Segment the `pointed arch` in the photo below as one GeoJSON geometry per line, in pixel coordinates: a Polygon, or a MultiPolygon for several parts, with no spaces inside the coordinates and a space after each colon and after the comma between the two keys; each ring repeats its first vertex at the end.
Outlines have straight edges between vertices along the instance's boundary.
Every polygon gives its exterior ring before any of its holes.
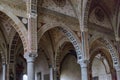
{"type": "Polygon", "coordinates": [[[3,4],[1,4],[0,7],[0,11],[4,14],[11,19],[10,23],[14,28],[16,31],[16,33],[17,31],[22,41],[24,47],[24,51],[26,51],[27,47],[27,31],[25,27],[21,21],[11,12],[9,11],[10,9],[3,4]]]}
{"type": "Polygon", "coordinates": [[[56,27],[57,28],[59,28],[57,29],[64,33],[73,45],[76,51],[77,55],[77,60],[80,61],[81,61],[83,57],[82,54],[83,56],[81,48],[81,44],[80,40],[77,36],[71,29],[67,27],[68,26],[62,23],[55,22],[51,22],[49,23],[48,23],[44,25],[39,29],[38,34],[38,38],[39,36],[38,40],[39,42],[41,38],[44,33],[49,30],[56,27]]]}
{"type": "Polygon", "coordinates": [[[103,43],[109,52],[111,56],[113,63],[113,65],[117,71],[118,66],[120,66],[119,58],[118,57],[118,53],[114,46],[113,46],[112,42],[107,39],[104,37],[100,35],[94,35],[90,40],[90,48],[91,48],[93,43],[97,40],[98,40],[103,43]]]}

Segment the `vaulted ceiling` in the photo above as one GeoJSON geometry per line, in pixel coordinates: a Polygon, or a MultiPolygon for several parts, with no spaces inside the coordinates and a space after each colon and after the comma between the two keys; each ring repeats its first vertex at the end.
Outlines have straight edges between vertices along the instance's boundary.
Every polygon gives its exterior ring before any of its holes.
{"type": "MultiPolygon", "coordinates": [[[[91,0],[92,2],[90,6],[89,17],[89,22],[92,23],[96,24],[96,26],[91,26],[93,27],[97,29],[97,28],[106,34],[107,30],[109,30],[108,31],[107,35],[113,33],[114,36],[113,26],[111,24],[113,18],[118,8],[120,2],[118,1],[120,0],[91,0]],[[97,26],[99,27],[96,27],[97,26]]],[[[70,24],[77,24],[77,26],[73,26],[73,28],[70,28],[74,31],[79,31],[79,24],[76,23],[78,18],[76,14],[76,13],[78,9],[78,1],[80,0],[38,0],[38,10],[46,10],[46,13],[56,15],[55,17],[56,17],[60,16],[60,19],[56,18],[56,21],[64,18],[65,18],[63,22],[67,23],[67,21],[69,22],[71,20],[71,22],[75,19],[75,22],[74,22],[70,24]],[[68,17],[72,18],[70,19],[68,21],[68,18],[67,17],[68,17]],[[63,14],[64,16],[68,16],[63,18],[63,14]],[[61,14],[62,16],[62,18],[61,19],[61,14]]],[[[20,17],[21,15],[27,17],[27,13],[26,0],[0,0],[0,4],[2,4],[6,5],[10,7],[14,10],[15,9],[21,12],[20,14],[16,12],[15,16],[16,15],[20,17]],[[23,12],[20,11],[25,11],[25,15],[21,13],[23,12]]],[[[45,33],[42,37],[40,42],[43,43],[47,43],[43,45],[50,47],[47,45],[50,44],[51,44],[50,41],[53,41],[53,43],[58,44],[58,43],[61,39],[62,42],[62,38],[65,38],[65,35],[60,32],[55,28],[54,28],[45,33]]],[[[12,25],[9,22],[11,19],[7,16],[1,12],[0,13],[0,24],[2,24],[4,28],[5,28],[3,33],[5,34],[7,31],[7,36],[11,35],[9,34],[12,29],[12,25]]],[[[19,35],[16,35],[13,40],[13,43],[11,49],[12,51],[12,47],[14,49],[19,41],[19,35]]],[[[44,22],[46,18],[47,17],[41,17],[44,13],[37,18],[43,18],[45,19],[41,19],[37,22],[41,22],[41,26],[47,23],[44,22]]],[[[98,46],[102,46],[104,45],[97,40],[93,45],[92,48],[94,48],[98,46]]],[[[71,49],[71,45],[71,44],[66,46],[70,46],[70,47],[66,47],[71,49]]],[[[46,22],[49,19],[48,16],[46,22]]],[[[53,18],[49,17],[52,18],[49,20],[53,20],[53,18]]],[[[14,34],[15,36],[15,31],[14,34]]],[[[90,25],[92,25],[91,23],[90,25]]],[[[39,12],[38,13],[39,15],[39,12]]],[[[73,49],[73,46],[72,47],[73,49]]]]}
{"type": "Polygon", "coordinates": [[[0,3],[2,2],[3,3],[8,5],[13,8],[19,9],[26,10],[26,5],[25,0],[1,0],[0,3]]]}
{"type": "MultiPolygon", "coordinates": [[[[43,7],[57,12],[60,13],[74,17],[76,17],[76,14],[75,14],[79,3],[78,4],[78,0],[38,0],[38,5],[41,5],[43,7]]],[[[101,5],[106,11],[107,13],[108,11],[112,14],[114,13],[116,8],[119,4],[118,3],[119,0],[92,0],[92,7],[96,7],[96,5],[101,5]]],[[[26,0],[1,0],[0,3],[3,3],[13,8],[20,10],[25,10],[25,11],[27,10],[26,7],[27,9],[26,4],[26,0]]]]}

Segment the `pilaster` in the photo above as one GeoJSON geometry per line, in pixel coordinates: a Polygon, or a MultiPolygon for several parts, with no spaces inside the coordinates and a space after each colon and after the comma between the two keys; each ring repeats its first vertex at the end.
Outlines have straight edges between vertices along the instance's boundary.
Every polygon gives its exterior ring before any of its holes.
{"type": "Polygon", "coordinates": [[[34,63],[35,59],[37,56],[37,0],[27,0],[26,5],[27,3],[27,9],[28,23],[28,42],[27,51],[24,55],[24,57],[27,61],[27,70],[28,80],[35,80],[35,74],[34,63]]]}
{"type": "Polygon", "coordinates": [[[37,52],[37,0],[27,0],[26,4],[27,2],[27,9],[28,23],[28,47],[27,51],[30,52],[37,52]]]}
{"type": "Polygon", "coordinates": [[[84,30],[80,32],[82,33],[81,34],[82,46],[82,51],[84,55],[83,56],[83,60],[88,60],[89,58],[89,50],[88,37],[88,31],[84,30]]]}
{"type": "Polygon", "coordinates": [[[82,50],[83,54],[82,57],[82,61],[79,62],[79,63],[81,67],[81,74],[82,80],[88,80],[89,79],[88,72],[88,66],[89,60],[88,62],[89,56],[89,50],[88,37],[88,29],[86,28],[82,28],[81,30],[81,34],[82,46],[82,50]]]}

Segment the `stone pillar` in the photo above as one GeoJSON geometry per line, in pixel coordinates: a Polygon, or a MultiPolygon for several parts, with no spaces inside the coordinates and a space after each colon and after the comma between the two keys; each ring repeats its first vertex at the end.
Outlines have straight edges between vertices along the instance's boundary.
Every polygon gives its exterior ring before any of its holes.
{"type": "Polygon", "coordinates": [[[88,66],[86,62],[87,60],[88,62],[89,57],[89,53],[88,38],[88,29],[87,22],[88,18],[87,20],[88,16],[89,15],[85,15],[85,9],[87,9],[87,6],[86,8],[88,1],[89,0],[78,0],[78,15],[80,27],[81,34],[82,46],[82,55],[83,53],[82,57],[82,61],[79,62],[79,58],[78,61],[81,67],[81,71],[82,77],[81,75],[82,79],[83,80],[88,80],[88,72],[87,68],[88,66]]]}
{"type": "Polygon", "coordinates": [[[117,80],[120,80],[120,70],[116,72],[117,76],[117,80]]]}
{"type": "Polygon", "coordinates": [[[27,47],[27,51],[25,52],[36,53],[37,53],[38,47],[37,34],[37,0],[26,0],[27,5],[27,9],[28,21],[28,30],[27,28],[28,32],[28,36],[27,34],[28,39],[27,40],[28,42],[27,47]]]}
{"type": "Polygon", "coordinates": [[[52,62],[53,66],[53,80],[60,80],[60,65],[57,64],[57,60],[55,59],[56,60],[52,62]]]}
{"type": "Polygon", "coordinates": [[[38,48],[37,42],[38,44],[37,39],[37,0],[26,0],[27,8],[28,23],[28,42],[27,49],[27,53],[24,54],[24,56],[27,61],[27,70],[28,80],[35,80],[35,74],[34,63],[35,59],[37,56],[37,48],[38,50],[37,46],[38,48]]]}
{"type": "Polygon", "coordinates": [[[89,80],[88,71],[88,61],[87,60],[83,60],[83,62],[82,60],[80,64],[81,68],[81,80],[89,80]]]}
{"type": "Polygon", "coordinates": [[[5,54],[4,56],[2,50],[0,53],[2,57],[2,80],[6,80],[7,79],[6,76],[6,69],[7,71],[6,65],[6,61],[5,54]]]}
{"type": "Polygon", "coordinates": [[[37,56],[37,54],[35,53],[25,53],[24,56],[25,60],[26,58],[27,64],[27,72],[28,80],[35,80],[35,74],[34,63],[35,59],[37,56]]]}
{"type": "Polygon", "coordinates": [[[6,80],[6,63],[3,63],[2,66],[2,72],[3,76],[2,74],[2,80],[6,80]]]}
{"type": "Polygon", "coordinates": [[[85,30],[81,30],[81,34],[82,46],[83,57],[82,58],[83,60],[79,62],[79,63],[81,67],[81,76],[82,80],[88,80],[89,79],[88,72],[88,63],[89,55],[89,51],[88,38],[88,33],[87,29],[83,29],[85,30]]]}
{"type": "Polygon", "coordinates": [[[54,75],[53,77],[55,78],[52,80],[57,80],[57,69],[56,68],[52,69],[55,71],[53,71],[54,75]]]}
{"type": "Polygon", "coordinates": [[[114,68],[112,69],[111,67],[110,71],[111,69],[111,74],[112,80],[117,80],[117,74],[115,69],[114,68]]]}
{"type": "Polygon", "coordinates": [[[81,30],[81,34],[82,46],[83,57],[83,61],[84,59],[85,61],[89,59],[89,51],[88,38],[88,31],[87,30],[83,30],[82,32],[81,30]]]}
{"type": "Polygon", "coordinates": [[[116,72],[117,80],[120,80],[120,68],[116,69],[116,72]]]}
{"type": "Polygon", "coordinates": [[[50,80],[53,80],[53,69],[51,65],[49,69],[50,69],[50,80]]]}

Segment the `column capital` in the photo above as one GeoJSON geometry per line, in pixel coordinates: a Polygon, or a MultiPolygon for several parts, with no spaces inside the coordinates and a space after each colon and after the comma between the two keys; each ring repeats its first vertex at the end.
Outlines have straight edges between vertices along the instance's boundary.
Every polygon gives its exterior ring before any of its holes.
{"type": "Polygon", "coordinates": [[[30,17],[34,18],[37,18],[37,14],[35,13],[29,13],[27,14],[28,18],[32,18],[30,17]]]}
{"type": "Polygon", "coordinates": [[[2,60],[2,65],[6,65],[6,61],[4,60],[2,60]]]}
{"type": "Polygon", "coordinates": [[[52,70],[57,71],[57,68],[55,67],[52,68],[54,69],[52,70]]]}
{"type": "Polygon", "coordinates": [[[80,28],[81,32],[87,32],[88,30],[88,28],[83,27],[85,28],[80,28]]]}
{"type": "Polygon", "coordinates": [[[24,58],[28,61],[26,62],[34,62],[35,58],[39,55],[35,52],[36,53],[32,52],[27,52],[24,54],[24,58]]]}
{"type": "Polygon", "coordinates": [[[5,56],[2,56],[2,65],[6,65],[6,60],[5,56]]]}
{"type": "Polygon", "coordinates": [[[120,65],[116,66],[115,65],[115,70],[118,71],[120,71],[120,65]]]}
{"type": "Polygon", "coordinates": [[[120,41],[120,38],[117,36],[115,37],[116,41],[120,41]]]}
{"type": "Polygon", "coordinates": [[[53,68],[53,67],[50,63],[49,68],[53,68]]]}
{"type": "Polygon", "coordinates": [[[90,60],[82,60],[78,62],[80,64],[81,68],[83,68],[88,67],[89,61],[90,60]]]}

